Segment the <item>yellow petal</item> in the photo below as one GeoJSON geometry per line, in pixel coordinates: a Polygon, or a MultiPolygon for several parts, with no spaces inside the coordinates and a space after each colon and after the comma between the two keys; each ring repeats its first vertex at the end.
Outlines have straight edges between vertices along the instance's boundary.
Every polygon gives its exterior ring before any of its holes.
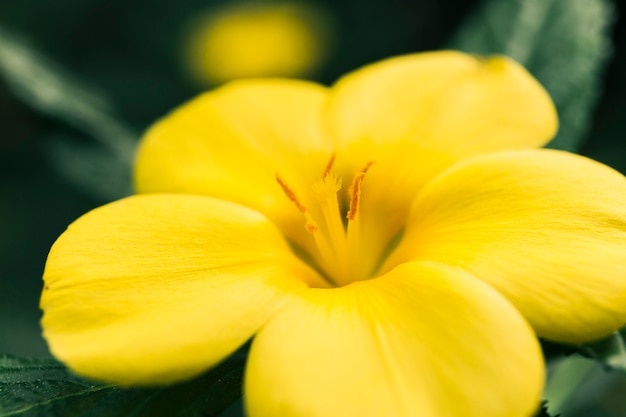
{"type": "Polygon", "coordinates": [[[494,290],[465,272],[440,265],[411,263],[402,265],[379,279],[363,281],[338,289],[305,291],[302,299],[293,299],[262,329],[253,342],[246,375],[245,388],[247,407],[250,417],[341,417],[348,416],[371,417],[389,416],[400,417],[528,417],[537,406],[543,382],[543,371],[540,351],[532,330],[515,309],[494,290]]]}
{"type": "Polygon", "coordinates": [[[293,240],[305,247],[310,239],[304,229],[304,221],[301,214],[285,196],[275,178],[276,172],[281,175],[306,203],[312,184],[321,177],[332,150],[328,136],[324,134],[320,120],[321,107],[326,103],[326,89],[318,85],[300,81],[278,80],[249,80],[235,82],[203,95],[184,105],[152,127],[146,134],[140,147],[136,162],[135,178],[137,190],[142,193],[161,192],[178,192],[207,195],[239,203],[263,213],[276,224],[293,240]]]}
{"type": "Polygon", "coordinates": [[[304,286],[303,281],[315,279],[315,274],[294,258],[279,232],[260,214],[238,205],[200,196],[170,195],[132,196],[95,210],[74,222],[52,247],[44,272],[45,288],[41,301],[44,334],[54,355],[79,374],[120,384],[155,384],[172,382],[191,377],[213,366],[244,343],[288,298],[290,293],[304,286]]]}
{"type": "Polygon", "coordinates": [[[505,57],[482,58],[451,51],[444,51],[403,56],[376,63],[346,76],[333,87],[328,109],[329,126],[338,146],[338,164],[342,164],[342,155],[348,155],[344,175],[353,175],[366,161],[376,161],[364,184],[362,202],[363,238],[386,245],[404,223],[413,197],[421,186],[442,170],[457,161],[478,154],[502,150],[540,147],[552,138],[557,128],[556,111],[547,93],[520,65],[505,57]],[[379,226],[384,218],[385,230],[379,226]]]}
{"type": "Polygon", "coordinates": [[[407,140],[418,142],[424,147],[450,151],[454,155],[460,156],[503,149],[537,147],[544,145],[551,139],[557,129],[557,119],[554,107],[547,93],[522,67],[510,59],[498,56],[485,59],[453,51],[442,51],[401,56],[367,66],[344,77],[333,87],[329,110],[331,126],[340,146],[365,141],[381,144],[387,144],[407,140]]]}
{"type": "Polygon", "coordinates": [[[495,287],[513,303],[531,323],[540,336],[562,342],[582,342],[599,338],[626,324],[626,179],[619,173],[601,164],[579,156],[557,151],[537,150],[508,152],[479,157],[446,171],[425,189],[415,202],[402,244],[388,261],[389,266],[410,259],[432,260],[461,267],[495,287]]]}

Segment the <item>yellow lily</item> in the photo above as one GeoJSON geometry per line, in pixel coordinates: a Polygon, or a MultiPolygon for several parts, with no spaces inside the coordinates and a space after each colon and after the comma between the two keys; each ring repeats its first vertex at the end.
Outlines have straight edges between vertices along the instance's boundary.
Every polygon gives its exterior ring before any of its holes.
{"type": "Polygon", "coordinates": [[[543,386],[544,369],[536,335],[554,341],[579,343],[603,337],[626,323],[626,179],[598,162],[565,152],[535,149],[547,143],[557,129],[557,115],[548,94],[523,68],[505,57],[482,59],[452,51],[409,55],[386,60],[351,73],[329,88],[308,82],[271,79],[238,81],[198,97],[158,122],[143,138],[136,162],[136,187],[140,194],[100,207],[75,221],[52,247],[44,273],[45,289],[41,301],[44,333],[54,354],[81,375],[125,385],[171,384],[207,371],[253,337],[244,384],[246,410],[251,417],[406,416],[435,417],[529,417],[537,407],[543,386]]]}

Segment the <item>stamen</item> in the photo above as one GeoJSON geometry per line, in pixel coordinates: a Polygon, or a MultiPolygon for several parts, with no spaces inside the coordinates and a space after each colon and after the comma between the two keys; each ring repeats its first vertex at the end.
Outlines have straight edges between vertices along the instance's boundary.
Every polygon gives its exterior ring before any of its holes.
{"type": "Polygon", "coordinates": [[[346,216],[348,220],[354,220],[358,211],[360,204],[361,191],[361,187],[364,177],[364,173],[359,172],[355,177],[349,191],[350,199],[349,209],[346,216]]]}
{"type": "Polygon", "coordinates": [[[334,151],[331,155],[329,160],[324,170],[322,175],[322,179],[325,179],[330,173],[334,165],[336,154],[334,151]]]}
{"type": "MultiPolygon", "coordinates": [[[[298,197],[296,193],[277,172],[275,176],[276,180],[287,197],[305,217],[305,229],[313,238],[317,250],[311,254],[314,262],[322,273],[332,285],[340,286],[369,277],[373,267],[370,261],[362,259],[364,248],[362,244],[361,218],[359,214],[362,186],[366,174],[375,161],[369,161],[361,170],[357,172],[348,191],[349,197],[349,206],[346,216],[349,221],[342,220],[339,193],[342,187],[342,180],[332,172],[335,160],[335,153],[332,153],[323,173],[323,177],[315,182],[312,188],[314,199],[306,201],[315,206],[311,213],[298,197]]],[[[368,256],[366,258],[376,259],[376,256],[368,256]]]]}
{"type": "Polygon", "coordinates": [[[374,161],[369,161],[355,176],[349,190],[350,203],[348,212],[346,216],[348,220],[354,220],[358,212],[360,204],[361,193],[361,189],[362,185],[365,175],[369,169],[374,163],[374,161]]]}
{"type": "Polygon", "coordinates": [[[301,213],[306,213],[306,207],[300,202],[295,193],[286,183],[280,176],[277,172],[275,175],[276,180],[289,200],[293,202],[301,213]]]}

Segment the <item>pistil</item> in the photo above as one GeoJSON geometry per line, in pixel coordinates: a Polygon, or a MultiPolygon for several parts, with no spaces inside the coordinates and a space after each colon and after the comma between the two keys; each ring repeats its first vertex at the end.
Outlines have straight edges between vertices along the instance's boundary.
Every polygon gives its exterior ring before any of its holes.
{"type": "Polygon", "coordinates": [[[322,260],[326,270],[330,273],[335,281],[340,285],[344,285],[354,280],[351,273],[345,231],[342,219],[337,195],[342,186],[341,180],[336,178],[331,172],[325,178],[314,184],[313,189],[319,205],[323,219],[323,227],[321,232],[330,247],[332,251],[331,256],[322,260]]]}

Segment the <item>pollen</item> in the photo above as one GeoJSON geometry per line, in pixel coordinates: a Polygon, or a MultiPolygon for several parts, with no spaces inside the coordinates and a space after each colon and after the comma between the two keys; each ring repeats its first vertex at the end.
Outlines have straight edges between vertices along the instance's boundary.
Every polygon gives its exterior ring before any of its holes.
{"type": "Polygon", "coordinates": [[[346,216],[347,220],[355,220],[357,214],[360,206],[361,190],[362,185],[365,175],[369,169],[374,163],[374,161],[369,161],[355,176],[349,190],[350,203],[348,212],[346,216]]]}
{"type": "Polygon", "coordinates": [[[289,187],[283,178],[277,173],[275,175],[276,180],[289,200],[294,203],[300,212],[306,213],[306,207],[301,203],[293,189],[289,187]]]}
{"type": "Polygon", "coordinates": [[[313,221],[307,221],[305,225],[305,229],[310,233],[316,233],[318,230],[319,232],[319,226],[313,221]]]}
{"type": "Polygon", "coordinates": [[[336,153],[333,152],[331,155],[329,160],[323,172],[322,177],[322,178],[326,178],[326,176],[330,174],[334,165],[334,164],[336,157],[336,153]]]}

